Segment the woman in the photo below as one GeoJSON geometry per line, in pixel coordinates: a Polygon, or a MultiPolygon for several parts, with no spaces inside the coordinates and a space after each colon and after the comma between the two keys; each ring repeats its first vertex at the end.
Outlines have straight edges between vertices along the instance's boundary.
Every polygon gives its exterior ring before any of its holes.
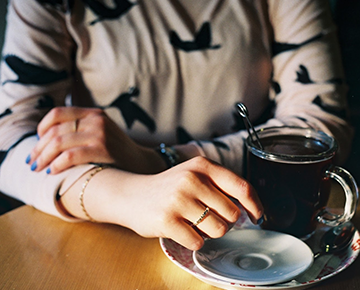
{"type": "Polygon", "coordinates": [[[183,0],[163,1],[91,0],[55,1],[39,0],[35,1],[13,0],[9,2],[7,29],[1,69],[1,117],[0,121],[2,160],[0,179],[0,190],[42,210],[67,220],[80,219],[113,223],[128,227],[144,236],[158,236],[171,238],[190,249],[199,249],[203,244],[203,235],[216,238],[225,234],[229,225],[238,219],[241,210],[228,198],[237,199],[254,223],[261,223],[263,210],[255,192],[242,176],[244,141],[246,136],[241,119],[234,111],[234,104],[241,101],[247,105],[252,120],[262,127],[277,125],[310,126],[334,135],[340,144],[340,159],[346,158],[351,133],[346,118],[345,86],[336,43],[336,30],[331,20],[326,1],[301,0],[297,1],[183,0]],[[96,164],[111,165],[105,168],[96,164]]]}

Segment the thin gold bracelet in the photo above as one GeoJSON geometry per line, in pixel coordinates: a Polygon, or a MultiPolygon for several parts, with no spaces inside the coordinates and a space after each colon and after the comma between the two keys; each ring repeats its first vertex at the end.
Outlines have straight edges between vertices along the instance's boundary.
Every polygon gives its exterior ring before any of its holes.
{"type": "Polygon", "coordinates": [[[86,179],[82,186],[82,189],[79,196],[80,201],[80,205],[83,211],[89,220],[93,222],[96,222],[89,214],[86,209],[84,204],[84,200],[83,199],[85,190],[89,182],[93,176],[105,168],[106,167],[99,166],[101,167],[97,167],[95,171],[91,173],[89,177],[86,179]]]}

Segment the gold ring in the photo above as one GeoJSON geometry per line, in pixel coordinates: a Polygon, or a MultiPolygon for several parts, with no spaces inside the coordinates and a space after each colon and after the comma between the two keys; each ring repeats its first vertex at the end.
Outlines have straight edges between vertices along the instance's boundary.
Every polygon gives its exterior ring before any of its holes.
{"type": "Polygon", "coordinates": [[[77,118],[74,122],[74,128],[73,126],[74,133],[76,133],[78,128],[78,120],[77,118]]]}
{"type": "Polygon", "coordinates": [[[209,213],[210,210],[209,207],[206,207],[205,211],[202,213],[198,220],[194,223],[193,222],[193,226],[196,226],[204,220],[209,213]]]}

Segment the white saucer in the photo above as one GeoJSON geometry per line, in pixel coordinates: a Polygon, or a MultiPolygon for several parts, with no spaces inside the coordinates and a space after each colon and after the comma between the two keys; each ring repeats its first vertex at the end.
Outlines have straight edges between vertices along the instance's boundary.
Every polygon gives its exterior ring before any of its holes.
{"type": "MultiPolygon", "coordinates": [[[[276,284],[268,285],[255,285],[248,283],[235,283],[223,280],[207,274],[196,266],[193,257],[193,252],[170,239],[162,238],[159,239],[161,247],[166,257],[179,268],[207,284],[223,289],[260,290],[303,290],[312,287],[317,284],[336,276],[351,266],[358,257],[360,253],[360,234],[357,229],[355,234],[348,248],[341,252],[324,255],[314,260],[313,265],[306,271],[302,274],[291,280],[276,284]]],[[[230,232],[235,231],[243,231],[249,229],[261,230],[260,226],[253,224],[247,216],[245,210],[241,208],[243,213],[230,232]]],[[[324,233],[331,228],[319,224],[313,236],[306,242],[314,253],[318,253],[320,240],[324,233]]]]}
{"type": "Polygon", "coordinates": [[[224,237],[217,239],[210,239],[206,241],[204,246],[200,250],[193,253],[193,259],[196,266],[205,273],[215,278],[234,283],[257,285],[269,285],[291,280],[305,271],[313,264],[313,254],[310,248],[303,242],[295,237],[277,232],[253,229],[244,229],[239,231],[230,231],[224,237]]]}

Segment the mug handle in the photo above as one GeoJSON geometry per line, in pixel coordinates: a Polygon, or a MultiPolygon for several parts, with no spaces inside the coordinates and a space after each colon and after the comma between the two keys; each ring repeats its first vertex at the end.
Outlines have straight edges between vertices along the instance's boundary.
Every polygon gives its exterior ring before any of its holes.
{"type": "Polygon", "coordinates": [[[331,165],[325,172],[325,177],[334,179],[336,181],[340,184],[344,191],[346,200],[345,201],[344,212],[340,215],[335,215],[329,212],[325,209],[320,212],[317,217],[318,222],[322,223],[329,226],[337,226],[351,220],[355,213],[358,204],[359,194],[358,187],[355,180],[351,174],[346,170],[342,168],[337,166],[331,165]],[[331,219],[325,217],[327,216],[331,216],[331,219]]]}

